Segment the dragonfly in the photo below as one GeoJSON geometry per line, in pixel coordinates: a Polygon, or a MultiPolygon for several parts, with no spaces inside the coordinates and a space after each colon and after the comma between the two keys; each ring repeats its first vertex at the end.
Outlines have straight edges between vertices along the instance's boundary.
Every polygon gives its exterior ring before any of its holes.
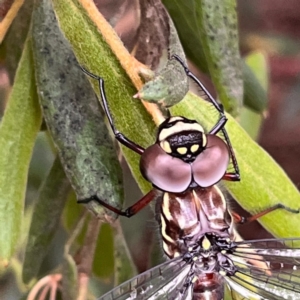
{"type": "Polygon", "coordinates": [[[174,56],[182,65],[187,75],[195,81],[203,92],[206,100],[210,102],[219,114],[217,122],[207,133],[197,121],[181,116],[170,116],[158,128],[156,142],[145,149],[129,139],[115,128],[106,97],[103,79],[83,69],[86,74],[98,81],[102,103],[110,125],[117,140],[140,155],[140,170],[145,179],[152,183],[153,189],[137,202],[125,210],[118,209],[96,196],[85,199],[78,200],[79,204],[96,201],[108,209],[122,216],[131,217],[155,199],[163,244],[163,249],[169,260],[163,264],[149,270],[114,289],[99,299],[202,299],[219,300],[224,299],[224,284],[228,286],[232,296],[239,295],[237,299],[297,299],[300,287],[300,282],[296,272],[300,250],[292,248],[300,239],[252,241],[239,241],[238,236],[234,229],[234,223],[245,223],[250,222],[280,207],[292,213],[299,213],[299,211],[278,204],[250,218],[243,218],[228,209],[225,197],[216,184],[221,180],[240,181],[240,175],[238,165],[225,125],[227,120],[223,108],[208,92],[199,80],[189,70],[178,56],[174,56]],[[228,171],[229,164],[233,164],[233,172],[228,171]],[[272,242],[277,245],[271,247],[272,242]]]}

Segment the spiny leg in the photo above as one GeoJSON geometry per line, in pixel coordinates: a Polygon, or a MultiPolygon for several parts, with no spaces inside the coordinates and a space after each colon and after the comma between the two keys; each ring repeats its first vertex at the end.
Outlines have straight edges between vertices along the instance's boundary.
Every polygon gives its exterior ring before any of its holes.
{"type": "Polygon", "coordinates": [[[265,215],[278,209],[283,209],[289,212],[296,214],[298,214],[300,211],[299,209],[293,209],[282,204],[283,203],[278,203],[252,216],[248,217],[244,217],[234,212],[230,212],[233,216],[236,224],[246,224],[252,222],[265,215]]]}
{"type": "Polygon", "coordinates": [[[228,146],[230,155],[234,169],[234,172],[227,172],[222,179],[232,181],[240,181],[240,174],[238,164],[227,132],[224,127],[227,121],[227,119],[225,115],[223,106],[216,101],[200,81],[188,68],[180,57],[176,55],[173,55],[172,58],[175,58],[183,67],[186,73],[200,88],[204,92],[204,97],[201,95],[204,99],[210,102],[220,114],[220,118],[215,126],[211,129],[210,134],[216,134],[220,131],[222,131],[226,142],[228,146]]]}
{"type": "Polygon", "coordinates": [[[77,201],[79,203],[87,204],[91,201],[95,201],[109,210],[119,215],[124,216],[129,218],[133,216],[141,210],[146,206],[154,199],[156,198],[158,192],[154,189],[153,189],[145,195],[139,200],[136,203],[124,210],[119,209],[114,207],[100,199],[99,198],[99,197],[95,195],[91,197],[86,199],[82,199],[77,201]]]}
{"type": "Polygon", "coordinates": [[[122,144],[129,148],[130,149],[141,155],[144,151],[144,148],[129,139],[119,131],[116,128],[114,124],[112,116],[110,112],[109,108],[105,91],[104,82],[103,78],[100,77],[88,71],[81,66],[80,65],[81,70],[87,75],[97,80],[99,84],[99,88],[102,102],[105,113],[106,114],[111,128],[114,134],[116,139],[122,144]]]}

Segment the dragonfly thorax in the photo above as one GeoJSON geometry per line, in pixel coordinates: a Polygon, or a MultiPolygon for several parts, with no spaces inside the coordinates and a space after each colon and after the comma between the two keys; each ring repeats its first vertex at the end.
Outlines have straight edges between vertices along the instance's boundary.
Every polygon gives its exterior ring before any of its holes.
{"type": "Polygon", "coordinates": [[[181,255],[189,251],[196,253],[200,253],[202,257],[211,256],[212,251],[218,251],[216,243],[206,237],[208,233],[212,236],[216,236],[225,240],[234,236],[233,227],[233,221],[231,216],[227,209],[224,197],[220,190],[215,186],[204,189],[199,187],[192,189],[180,194],[168,193],[164,193],[162,199],[157,204],[160,214],[158,218],[161,224],[161,233],[163,240],[163,248],[166,254],[171,258],[181,255]]]}

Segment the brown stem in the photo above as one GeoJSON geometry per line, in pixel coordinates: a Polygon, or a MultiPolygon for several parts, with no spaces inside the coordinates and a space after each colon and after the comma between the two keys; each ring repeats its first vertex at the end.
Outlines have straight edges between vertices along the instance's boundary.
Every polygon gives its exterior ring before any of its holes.
{"type": "Polygon", "coordinates": [[[94,217],[89,222],[85,238],[84,244],[81,249],[78,257],[79,257],[78,271],[79,275],[79,291],[78,295],[77,300],[83,300],[87,298],[88,287],[89,277],[91,273],[97,241],[101,225],[101,221],[94,217]]]}
{"type": "MultiPolygon", "coordinates": [[[[143,83],[139,75],[142,70],[149,69],[146,66],[138,61],[129,53],[116,33],[109,23],[107,22],[103,16],[98,10],[93,1],[87,0],[79,0],[82,6],[86,11],[91,20],[93,21],[109,46],[118,59],[120,63],[132,81],[137,90],[141,90],[143,83]]],[[[157,125],[164,121],[165,119],[162,113],[157,106],[157,105],[142,101],[143,104],[147,110],[151,115],[154,121],[157,125]]]]}
{"type": "Polygon", "coordinates": [[[0,26],[0,42],[1,44],[10,26],[24,2],[24,0],[15,0],[12,4],[5,16],[3,20],[1,21],[0,26]]]}

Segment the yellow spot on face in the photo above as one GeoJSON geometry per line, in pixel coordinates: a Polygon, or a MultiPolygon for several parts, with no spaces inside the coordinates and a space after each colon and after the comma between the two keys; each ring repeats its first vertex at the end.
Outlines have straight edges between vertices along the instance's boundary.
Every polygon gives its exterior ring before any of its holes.
{"type": "Polygon", "coordinates": [[[190,149],[192,153],[195,153],[197,150],[198,152],[199,146],[198,144],[193,144],[195,145],[192,145],[190,149]]]}
{"type": "Polygon", "coordinates": [[[197,261],[198,259],[199,258],[195,256],[194,258],[193,256],[193,261],[197,261]]]}
{"type": "Polygon", "coordinates": [[[185,147],[179,147],[176,149],[179,154],[183,155],[187,153],[187,148],[185,147]]]}
{"type": "Polygon", "coordinates": [[[221,276],[226,276],[226,272],[222,270],[220,270],[219,273],[221,276]]]}
{"type": "Polygon", "coordinates": [[[222,249],[221,254],[225,255],[226,254],[226,250],[223,250],[222,249]]]}
{"type": "Polygon", "coordinates": [[[160,145],[163,150],[167,153],[171,153],[172,151],[170,145],[168,141],[165,140],[161,142],[160,145]]]}
{"type": "Polygon", "coordinates": [[[196,277],[195,275],[192,281],[192,283],[195,283],[198,279],[197,275],[196,277]]]}
{"type": "Polygon", "coordinates": [[[211,243],[210,242],[207,238],[206,236],[203,240],[202,245],[203,249],[205,250],[209,250],[210,246],[211,248],[211,243]]]}

